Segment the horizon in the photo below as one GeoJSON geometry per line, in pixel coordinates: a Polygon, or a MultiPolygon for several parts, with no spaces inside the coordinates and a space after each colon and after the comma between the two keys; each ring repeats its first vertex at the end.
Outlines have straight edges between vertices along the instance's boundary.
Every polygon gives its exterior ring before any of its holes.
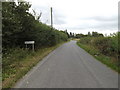
{"type": "Polygon", "coordinates": [[[88,0],[75,0],[77,1],[71,0],[72,1],[64,0],[44,0],[45,1],[37,0],[28,0],[32,5],[30,11],[31,13],[33,8],[37,13],[43,12],[42,13],[42,15],[40,19],[41,22],[46,24],[49,25],[50,25],[50,10],[51,6],[53,9],[53,27],[59,30],[66,30],[66,28],[68,32],[79,33],[87,34],[89,32],[95,31],[100,33],[109,35],[110,33],[114,33],[118,31],[118,1],[120,0],[88,0]],[[38,3],[39,2],[41,3],[38,3]]]}

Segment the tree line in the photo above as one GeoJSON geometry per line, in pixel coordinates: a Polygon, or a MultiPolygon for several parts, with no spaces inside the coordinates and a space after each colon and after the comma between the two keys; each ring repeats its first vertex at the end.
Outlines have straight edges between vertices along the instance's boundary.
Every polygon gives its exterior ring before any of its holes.
{"type": "Polygon", "coordinates": [[[14,2],[2,2],[2,39],[3,49],[6,48],[22,47],[26,46],[24,45],[24,41],[35,41],[35,46],[38,48],[42,46],[52,46],[62,41],[67,41],[68,37],[68,33],[65,31],[58,31],[58,30],[47,25],[42,23],[39,19],[40,19],[41,14],[37,16],[36,15],[34,10],[34,14],[31,14],[29,11],[30,7],[31,9],[31,4],[28,3],[30,2],[25,2],[25,1],[23,2],[18,2],[18,4],[17,4],[14,2]]]}
{"type": "Polygon", "coordinates": [[[88,32],[89,33],[85,35],[83,34],[76,34],[75,37],[76,38],[89,37],[103,37],[105,36],[101,33],[95,32],[93,31],[92,33],[88,32]]]}

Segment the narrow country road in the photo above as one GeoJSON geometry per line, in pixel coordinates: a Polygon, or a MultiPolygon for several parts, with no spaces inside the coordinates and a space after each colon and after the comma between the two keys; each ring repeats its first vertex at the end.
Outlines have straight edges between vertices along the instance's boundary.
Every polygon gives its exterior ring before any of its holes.
{"type": "Polygon", "coordinates": [[[40,62],[27,74],[15,85],[15,88],[118,88],[118,73],[117,73],[98,61],[85,51],[77,46],[76,43],[76,41],[71,41],[69,42],[64,44],[55,50],[46,57],[40,62]]]}

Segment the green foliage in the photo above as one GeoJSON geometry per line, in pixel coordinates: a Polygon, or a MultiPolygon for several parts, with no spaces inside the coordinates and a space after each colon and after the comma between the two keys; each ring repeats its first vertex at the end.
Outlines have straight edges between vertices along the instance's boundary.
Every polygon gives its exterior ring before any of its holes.
{"type": "Polygon", "coordinates": [[[2,22],[3,37],[2,35],[3,41],[3,48],[9,48],[18,47],[22,47],[22,49],[25,45],[24,46],[24,41],[33,40],[35,41],[35,46],[38,48],[42,46],[52,46],[60,42],[61,41],[66,41],[68,37],[67,34],[67,33],[59,31],[53,28],[51,31],[51,27],[39,21],[41,14],[38,16],[35,15],[35,16],[30,13],[29,12],[29,8],[32,6],[27,2],[19,2],[17,6],[15,2],[4,2],[2,3],[3,7],[2,11],[3,15],[2,22]]]}
{"type": "Polygon", "coordinates": [[[4,80],[4,78],[7,78],[9,75],[5,73],[8,73],[11,74],[14,73],[14,71],[10,71],[10,68],[14,68],[15,66],[14,65],[16,62],[18,67],[20,63],[17,63],[24,59],[23,58],[26,58],[28,55],[33,54],[28,51],[28,50],[24,50],[24,49],[16,48],[16,49],[9,49],[9,51],[6,52],[5,54],[3,54],[3,59],[2,59],[2,67],[4,68],[2,69],[2,73],[6,75],[3,75],[3,80],[4,80]],[[7,76],[6,76],[7,75],[7,76]]]}
{"type": "Polygon", "coordinates": [[[118,53],[119,50],[120,52],[119,46],[120,36],[119,38],[120,32],[117,33],[112,35],[111,42],[110,41],[111,49],[112,51],[116,53],[118,53]]]}
{"type": "Polygon", "coordinates": [[[78,38],[89,37],[104,37],[104,35],[100,33],[96,32],[91,32],[93,33],[87,32],[89,33],[85,35],[83,34],[75,34],[77,35],[74,37],[78,38]]]}
{"type": "Polygon", "coordinates": [[[81,38],[80,41],[81,43],[86,44],[90,44],[91,43],[93,38],[91,37],[92,38],[88,37],[83,37],[85,38],[81,38]]]}
{"type": "Polygon", "coordinates": [[[100,52],[106,55],[110,55],[110,41],[109,37],[97,37],[99,38],[94,38],[92,44],[100,50],[100,52]]]}
{"type": "Polygon", "coordinates": [[[76,34],[76,38],[81,38],[86,36],[83,34],[76,34]]]}
{"type": "Polygon", "coordinates": [[[19,2],[17,6],[15,2],[2,2],[2,41],[3,51],[2,49],[3,55],[2,63],[3,69],[2,68],[3,74],[3,85],[4,87],[9,86],[10,88],[12,84],[16,82],[14,81],[9,80],[11,77],[13,80],[16,80],[23,76],[24,72],[25,73],[34,65],[41,59],[46,55],[52,50],[56,47],[53,46],[55,46],[62,42],[67,41],[68,37],[68,36],[67,32],[63,31],[59,31],[54,28],[52,30],[51,27],[39,21],[41,14],[39,16],[33,15],[29,12],[29,10],[31,6],[28,2],[19,2]],[[36,52],[34,53],[24,48],[25,46],[24,41],[35,41],[35,48],[36,52]],[[36,56],[37,52],[38,54],[37,49],[38,51],[40,47],[40,52],[37,56],[39,58],[35,59],[37,57],[32,57],[32,56],[36,56]],[[43,48],[45,49],[41,49],[44,47],[49,47],[50,49],[50,50],[43,48]],[[27,63],[27,59],[32,61],[31,62],[29,61],[27,63]],[[20,70],[22,71],[17,71],[20,70]],[[7,81],[7,85],[6,83],[7,81]],[[15,76],[15,79],[14,78],[15,76]]]}
{"type": "Polygon", "coordinates": [[[120,50],[119,44],[120,38],[119,39],[120,32],[117,32],[117,33],[110,35],[112,36],[104,37],[85,37],[80,39],[80,41],[78,41],[78,45],[83,48],[91,54],[94,55],[95,59],[96,58],[107,65],[119,72],[120,72],[120,68],[118,67],[120,64],[120,62],[118,61],[120,50]]]}
{"type": "Polygon", "coordinates": [[[94,57],[101,62],[105,64],[109,67],[120,73],[120,67],[118,67],[119,65],[119,63],[116,57],[114,57],[114,55],[109,56],[105,55],[102,53],[101,53],[99,49],[94,46],[90,44],[84,44],[80,42],[82,41],[79,41],[77,42],[78,46],[79,46],[85,50],[92,55],[94,56],[92,57],[94,57]]]}
{"type": "Polygon", "coordinates": [[[85,37],[80,39],[80,43],[84,44],[88,44],[93,46],[97,48],[100,52],[101,53],[105,55],[111,56],[118,57],[118,33],[117,33],[115,34],[113,35],[115,36],[105,37],[85,37]]]}
{"type": "Polygon", "coordinates": [[[3,89],[6,88],[12,88],[12,87],[16,82],[18,80],[22,77],[34,66],[47,55],[56,48],[60,46],[60,45],[64,43],[63,41],[62,43],[60,43],[51,47],[42,47],[35,52],[31,52],[28,50],[19,48],[9,49],[10,50],[6,52],[8,53],[2,54],[4,55],[3,57],[3,61],[2,65],[3,63],[2,74],[2,82],[3,80],[2,85],[3,89]]]}
{"type": "Polygon", "coordinates": [[[92,32],[92,37],[103,37],[103,34],[96,32],[92,32]]]}

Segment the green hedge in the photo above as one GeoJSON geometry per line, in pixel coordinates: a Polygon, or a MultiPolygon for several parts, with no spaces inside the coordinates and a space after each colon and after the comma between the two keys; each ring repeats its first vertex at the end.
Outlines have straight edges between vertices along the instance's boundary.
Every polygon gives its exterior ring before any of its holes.
{"type": "Polygon", "coordinates": [[[66,41],[68,37],[67,32],[63,31],[59,31],[54,28],[51,29],[51,27],[47,25],[42,23],[38,18],[36,20],[36,17],[39,17],[34,15],[29,12],[29,10],[31,6],[28,2],[19,2],[17,6],[15,2],[2,2],[2,34],[2,39],[3,48],[13,48],[18,47],[25,48],[24,41],[33,41],[34,39],[36,48],[38,48],[42,46],[52,46],[62,41],[66,41]]]}
{"type": "Polygon", "coordinates": [[[106,37],[87,37],[81,38],[79,42],[83,44],[87,44],[92,45],[92,46],[97,48],[100,52],[101,53],[105,55],[112,56],[117,58],[118,56],[118,49],[120,52],[120,49],[118,45],[118,41],[120,41],[120,39],[118,37],[120,34],[120,32],[119,32],[115,34],[110,35],[112,36],[106,37]]]}

